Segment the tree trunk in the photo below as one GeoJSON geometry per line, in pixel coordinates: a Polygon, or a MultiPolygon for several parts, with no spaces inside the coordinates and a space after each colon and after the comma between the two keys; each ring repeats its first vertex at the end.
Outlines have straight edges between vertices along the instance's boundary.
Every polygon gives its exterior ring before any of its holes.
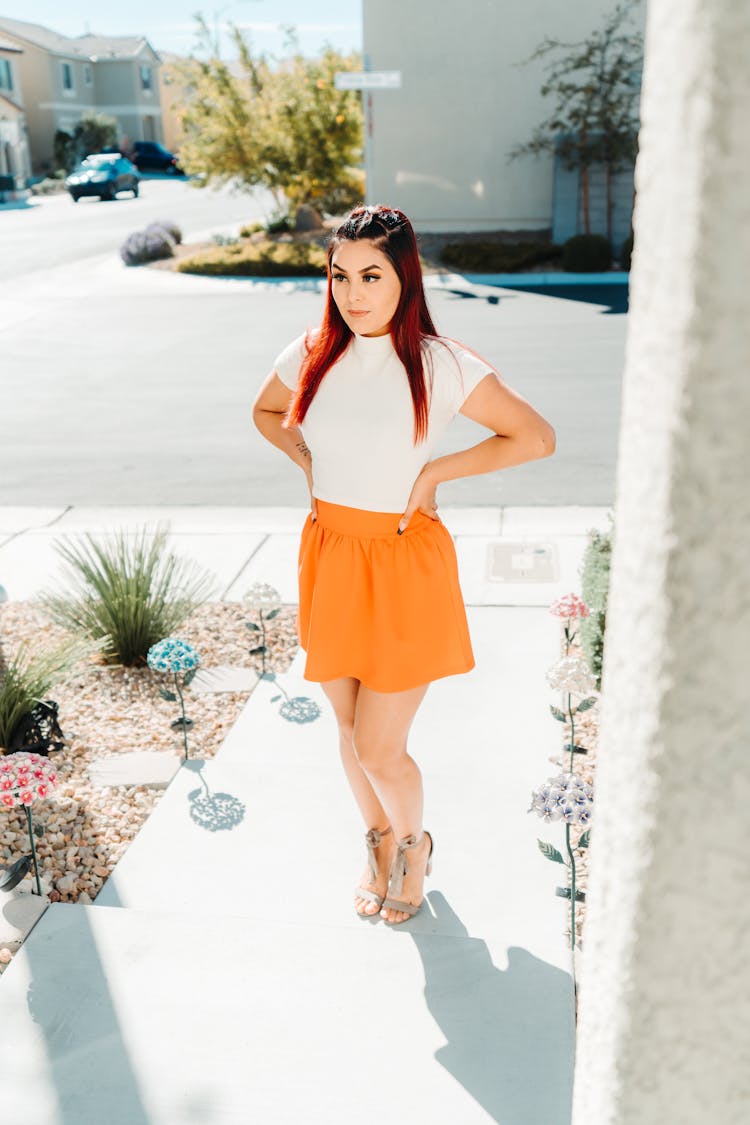
{"type": "Polygon", "coordinates": [[[613,233],[612,214],[613,210],[612,189],[612,169],[609,163],[606,166],[606,213],[607,237],[611,248],[613,244],[613,233]]]}
{"type": "MultiPolygon", "coordinates": [[[[584,233],[590,234],[589,200],[588,163],[583,163],[581,170],[581,177],[583,197],[584,233]]],[[[581,154],[586,161],[586,148],[587,130],[585,122],[581,131],[581,154]]]]}

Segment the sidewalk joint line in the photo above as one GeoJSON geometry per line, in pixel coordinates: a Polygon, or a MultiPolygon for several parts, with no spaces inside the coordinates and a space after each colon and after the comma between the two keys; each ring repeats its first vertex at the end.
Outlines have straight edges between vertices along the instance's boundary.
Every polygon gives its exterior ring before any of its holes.
{"type": "Polygon", "coordinates": [[[236,574],[222,591],[220,599],[223,602],[228,591],[236,583],[237,583],[244,572],[250,564],[255,556],[270,538],[272,533],[267,532],[263,534],[263,538],[261,540],[251,552],[236,574]]]}
{"type": "Polygon", "coordinates": [[[9,535],[0,545],[0,550],[16,538],[28,533],[26,532],[41,530],[51,527],[74,509],[74,505],[67,505],[64,510],[47,523],[38,525],[31,527],[26,527],[9,535]]]}

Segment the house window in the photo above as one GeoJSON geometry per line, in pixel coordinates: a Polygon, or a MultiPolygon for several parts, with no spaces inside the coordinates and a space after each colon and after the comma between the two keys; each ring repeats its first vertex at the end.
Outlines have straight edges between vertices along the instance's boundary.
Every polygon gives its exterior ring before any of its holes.
{"type": "Polygon", "coordinates": [[[140,65],[140,78],[142,91],[151,91],[151,69],[146,65],[140,65]]]}
{"type": "Polygon", "coordinates": [[[83,72],[84,84],[89,87],[93,85],[93,80],[92,69],[90,64],[84,64],[83,68],[83,72]]]}
{"type": "Polygon", "coordinates": [[[63,61],[61,65],[62,69],[62,80],[63,90],[66,92],[73,92],[73,77],[71,64],[63,61]]]}
{"type": "Polygon", "coordinates": [[[13,89],[12,74],[9,60],[5,59],[0,59],[0,91],[6,90],[4,91],[12,92],[13,89]]]}

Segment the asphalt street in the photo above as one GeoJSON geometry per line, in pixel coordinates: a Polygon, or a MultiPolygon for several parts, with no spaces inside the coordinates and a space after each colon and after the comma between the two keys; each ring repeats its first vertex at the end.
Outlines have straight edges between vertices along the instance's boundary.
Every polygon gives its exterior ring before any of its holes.
{"type": "MultiPolygon", "coordinates": [[[[202,193],[180,181],[148,181],[140,198],[107,203],[51,198],[29,209],[0,210],[3,275],[0,281],[0,400],[3,440],[0,444],[0,505],[303,505],[309,496],[302,471],[260,436],[251,419],[251,403],[277,352],[322,313],[322,295],[317,281],[278,284],[191,277],[145,267],[126,269],[116,251],[128,231],[159,217],[176,219],[189,238],[227,229],[270,210],[267,200],[221,192],[202,193]]],[[[557,447],[553,457],[495,473],[441,483],[437,498],[443,505],[606,505],[613,504],[626,319],[601,305],[509,290],[463,285],[447,280],[427,293],[438,331],[467,343],[490,363],[556,427],[557,447]]],[[[458,415],[434,455],[476,444],[489,432],[458,415]]]]}

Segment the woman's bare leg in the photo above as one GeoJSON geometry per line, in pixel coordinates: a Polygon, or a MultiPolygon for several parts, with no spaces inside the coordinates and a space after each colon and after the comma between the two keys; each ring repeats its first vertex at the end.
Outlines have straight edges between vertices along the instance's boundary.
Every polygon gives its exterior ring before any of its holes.
{"type": "MultiPolygon", "coordinates": [[[[430,684],[401,692],[381,693],[360,684],[356,697],[353,734],[353,745],[359,763],[390,820],[395,841],[413,833],[419,837],[422,831],[423,803],[422,775],[417,764],[407,751],[407,735],[417,710],[430,684]]],[[[422,887],[430,840],[424,835],[419,846],[407,852],[407,872],[400,897],[416,906],[422,899],[422,887]]],[[[380,914],[390,922],[401,922],[410,916],[404,912],[385,907],[380,914]]]]}
{"type": "MultiPolygon", "coordinates": [[[[355,798],[362,814],[366,829],[375,828],[382,830],[389,826],[389,818],[357,758],[352,740],[356,702],[361,681],[352,677],[343,677],[335,680],[322,682],[320,686],[332,704],[338,724],[340,753],[345,772],[355,798]]],[[[371,874],[367,863],[361,881],[361,886],[381,895],[386,893],[389,867],[395,850],[393,834],[389,833],[374,852],[381,878],[375,883],[371,882],[371,874]]],[[[377,913],[379,909],[375,903],[361,896],[355,896],[355,909],[360,913],[371,915],[377,913]]]]}

